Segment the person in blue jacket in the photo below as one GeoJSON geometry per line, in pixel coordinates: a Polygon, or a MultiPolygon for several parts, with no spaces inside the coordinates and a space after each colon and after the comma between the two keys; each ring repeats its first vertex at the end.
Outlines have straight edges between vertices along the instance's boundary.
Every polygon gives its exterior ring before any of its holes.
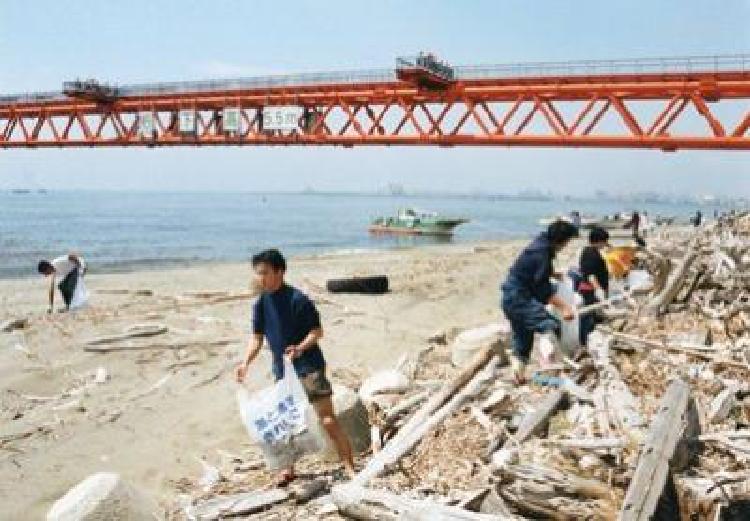
{"type": "Polygon", "coordinates": [[[561,219],[552,223],[523,250],[511,267],[505,280],[501,286],[502,295],[501,302],[502,309],[511,326],[512,334],[512,348],[511,363],[515,381],[520,384],[525,381],[525,368],[528,363],[535,333],[560,335],[560,321],[548,312],[545,306],[550,304],[559,310],[564,320],[572,320],[574,316],[573,308],[555,294],[555,290],[550,279],[555,275],[553,271],[553,259],[572,239],[578,236],[578,229],[572,224],[561,219]]]}

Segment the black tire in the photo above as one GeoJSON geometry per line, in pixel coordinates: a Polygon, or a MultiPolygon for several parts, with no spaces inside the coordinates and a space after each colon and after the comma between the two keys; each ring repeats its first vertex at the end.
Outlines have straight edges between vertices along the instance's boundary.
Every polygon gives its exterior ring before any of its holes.
{"type": "Polygon", "coordinates": [[[368,277],[359,277],[340,279],[334,279],[328,280],[326,286],[329,292],[334,293],[349,293],[372,294],[383,294],[388,292],[389,288],[388,278],[385,276],[370,276],[368,277]]]}

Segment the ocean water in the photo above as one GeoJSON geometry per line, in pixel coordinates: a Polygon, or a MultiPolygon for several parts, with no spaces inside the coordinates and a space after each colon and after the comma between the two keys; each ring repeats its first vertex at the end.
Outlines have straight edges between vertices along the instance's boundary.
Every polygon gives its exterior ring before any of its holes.
{"type": "MultiPolygon", "coordinates": [[[[287,254],[314,253],[348,249],[389,248],[430,244],[446,240],[426,237],[386,237],[369,235],[366,228],[374,216],[395,214],[398,208],[408,206],[468,217],[472,222],[459,227],[451,241],[458,242],[524,237],[538,231],[538,218],[577,209],[585,214],[601,214],[633,210],[615,202],[588,202],[493,200],[483,197],[429,196],[389,196],[329,194],[180,193],[105,192],[71,192],[23,193],[0,192],[0,278],[34,276],[38,259],[51,258],[74,249],[86,256],[92,272],[128,271],[148,267],[165,267],[212,261],[245,261],[254,252],[267,247],[277,247],[287,254]]],[[[671,215],[685,219],[697,209],[692,205],[640,204],[638,208],[652,215],[671,215]]],[[[704,207],[704,214],[714,211],[704,207]]]]}

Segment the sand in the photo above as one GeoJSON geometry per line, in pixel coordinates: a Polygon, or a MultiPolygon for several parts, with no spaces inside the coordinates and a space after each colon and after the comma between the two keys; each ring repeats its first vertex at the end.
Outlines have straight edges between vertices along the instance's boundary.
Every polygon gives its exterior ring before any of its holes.
{"type": "MultiPolygon", "coordinates": [[[[248,264],[214,264],[185,269],[114,274],[91,274],[85,279],[92,296],[89,308],[75,313],[46,315],[46,282],[40,278],[0,281],[0,322],[13,317],[29,317],[28,329],[0,335],[0,441],[0,475],[0,519],[40,519],[58,497],[93,472],[116,471],[166,504],[176,496],[175,480],[201,475],[200,458],[221,451],[236,452],[249,441],[237,411],[232,369],[243,354],[249,327],[251,271],[248,264]],[[124,342],[131,345],[158,344],[160,349],[93,353],[83,351],[87,339],[121,333],[130,326],[166,324],[167,334],[124,342]],[[119,290],[152,290],[152,296],[107,293],[119,290]],[[108,373],[105,383],[96,383],[96,371],[108,373]],[[192,341],[181,350],[162,347],[192,341]],[[190,292],[219,292],[208,296],[189,296],[190,292]],[[226,346],[207,344],[225,340],[226,346]]],[[[318,255],[290,259],[288,281],[310,294],[318,304],[326,334],[322,343],[332,381],[352,385],[376,370],[392,366],[399,355],[426,346],[426,339],[438,330],[480,326],[499,319],[498,284],[523,241],[434,246],[415,249],[318,255]],[[393,291],[381,296],[327,294],[323,287],[327,278],[387,273],[393,291]]],[[[266,354],[252,366],[251,388],[270,382],[269,358],[266,354]]]]}

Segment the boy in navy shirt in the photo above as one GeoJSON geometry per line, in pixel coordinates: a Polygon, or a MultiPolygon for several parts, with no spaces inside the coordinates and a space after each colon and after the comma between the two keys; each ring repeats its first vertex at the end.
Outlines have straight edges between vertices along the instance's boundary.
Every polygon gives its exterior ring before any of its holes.
{"type": "MultiPolygon", "coordinates": [[[[351,478],[354,474],[352,450],[348,439],[336,419],[333,409],[331,385],[325,375],[325,360],[318,344],[323,335],[319,314],[313,302],[299,290],[285,283],[286,260],[277,249],[270,249],[253,256],[252,265],[263,292],[254,305],[252,321],[253,334],[249,342],[245,359],[236,369],[236,378],[240,383],[244,380],[248,367],[257,356],[262,346],[264,337],[268,342],[272,355],[272,366],[274,377],[278,380],[282,378],[284,369],[283,356],[289,357],[322,424],[333,441],[347,473],[351,478]]],[[[279,476],[279,485],[286,485],[295,478],[293,466],[279,476]]]]}

